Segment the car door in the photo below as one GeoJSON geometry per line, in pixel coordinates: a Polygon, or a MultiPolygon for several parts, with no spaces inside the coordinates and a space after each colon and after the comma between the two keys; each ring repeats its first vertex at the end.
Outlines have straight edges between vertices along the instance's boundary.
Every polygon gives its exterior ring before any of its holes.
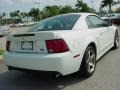
{"type": "Polygon", "coordinates": [[[99,45],[99,53],[100,53],[107,49],[108,47],[111,43],[110,38],[111,38],[110,34],[111,34],[110,30],[109,30],[107,25],[102,19],[97,16],[93,15],[91,15],[87,17],[87,22],[88,20],[91,25],[87,27],[89,27],[89,28],[93,33],[93,34],[97,40],[99,45]]]}

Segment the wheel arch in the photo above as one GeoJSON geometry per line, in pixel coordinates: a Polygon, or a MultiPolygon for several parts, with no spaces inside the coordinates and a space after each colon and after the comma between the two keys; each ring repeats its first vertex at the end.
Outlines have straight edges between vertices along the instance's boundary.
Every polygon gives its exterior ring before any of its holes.
{"type": "Polygon", "coordinates": [[[85,54],[86,49],[90,46],[93,46],[91,47],[95,48],[96,57],[97,59],[97,44],[96,46],[95,42],[91,42],[88,44],[87,45],[84,51],[81,64],[80,63],[80,68],[83,61],[83,58],[85,54]]]}
{"type": "Polygon", "coordinates": [[[92,46],[95,50],[96,56],[97,54],[97,47],[95,43],[94,42],[90,42],[92,43],[89,43],[87,47],[92,46]]]}
{"type": "Polygon", "coordinates": [[[84,52],[81,64],[79,68],[79,71],[82,72],[83,72],[84,68],[83,67],[85,64],[84,60],[85,62],[84,57],[86,51],[89,46],[92,46],[95,50],[96,58],[97,56],[97,47],[95,43],[96,42],[89,42],[91,43],[87,44],[87,46],[85,50],[84,51],[84,52]]]}

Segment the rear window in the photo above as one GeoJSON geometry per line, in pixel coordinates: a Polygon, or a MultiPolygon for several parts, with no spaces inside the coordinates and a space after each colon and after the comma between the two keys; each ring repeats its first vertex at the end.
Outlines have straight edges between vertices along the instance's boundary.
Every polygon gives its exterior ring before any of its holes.
{"type": "Polygon", "coordinates": [[[29,32],[42,31],[58,30],[71,30],[76,22],[80,16],[81,15],[73,14],[71,15],[62,15],[56,16],[49,18],[45,19],[41,21],[30,29],[29,32]]]}

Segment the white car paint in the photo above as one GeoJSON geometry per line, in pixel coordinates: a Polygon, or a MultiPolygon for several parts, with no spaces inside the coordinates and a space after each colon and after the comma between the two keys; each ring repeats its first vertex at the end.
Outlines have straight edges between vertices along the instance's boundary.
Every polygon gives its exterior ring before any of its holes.
{"type": "Polygon", "coordinates": [[[51,71],[56,71],[62,74],[63,75],[65,75],[73,73],[79,71],[83,57],[84,54],[86,49],[89,45],[90,43],[94,43],[96,47],[97,53],[97,60],[106,52],[111,48],[113,47],[114,43],[114,37],[116,29],[116,27],[114,26],[105,27],[89,29],[86,23],[86,17],[90,15],[94,15],[96,14],[84,13],[72,13],[74,14],[78,14],[82,16],[78,19],[73,28],[73,30],[52,31],[38,32],[28,32],[25,34],[35,34],[35,36],[25,37],[15,37],[12,35],[8,35],[8,40],[11,41],[11,45],[10,47],[11,51],[6,51],[4,54],[4,58],[6,65],[21,68],[34,70],[51,71]],[[51,53],[53,54],[48,53],[45,42],[45,40],[56,39],[60,39],[58,38],[63,38],[67,45],[68,45],[69,51],[64,53],[51,53]],[[31,51],[27,50],[21,50],[21,49],[20,45],[24,38],[24,41],[34,41],[34,50],[31,51]],[[78,55],[78,57],[74,57],[77,55],[78,55]],[[40,50],[43,49],[45,50],[40,50]]]}

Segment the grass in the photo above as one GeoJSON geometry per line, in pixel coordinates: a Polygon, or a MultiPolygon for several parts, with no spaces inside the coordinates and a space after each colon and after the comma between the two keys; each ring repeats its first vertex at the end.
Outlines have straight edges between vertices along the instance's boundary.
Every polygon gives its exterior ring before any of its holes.
{"type": "Polygon", "coordinates": [[[0,55],[3,55],[4,51],[5,50],[0,50],[0,55]]]}

